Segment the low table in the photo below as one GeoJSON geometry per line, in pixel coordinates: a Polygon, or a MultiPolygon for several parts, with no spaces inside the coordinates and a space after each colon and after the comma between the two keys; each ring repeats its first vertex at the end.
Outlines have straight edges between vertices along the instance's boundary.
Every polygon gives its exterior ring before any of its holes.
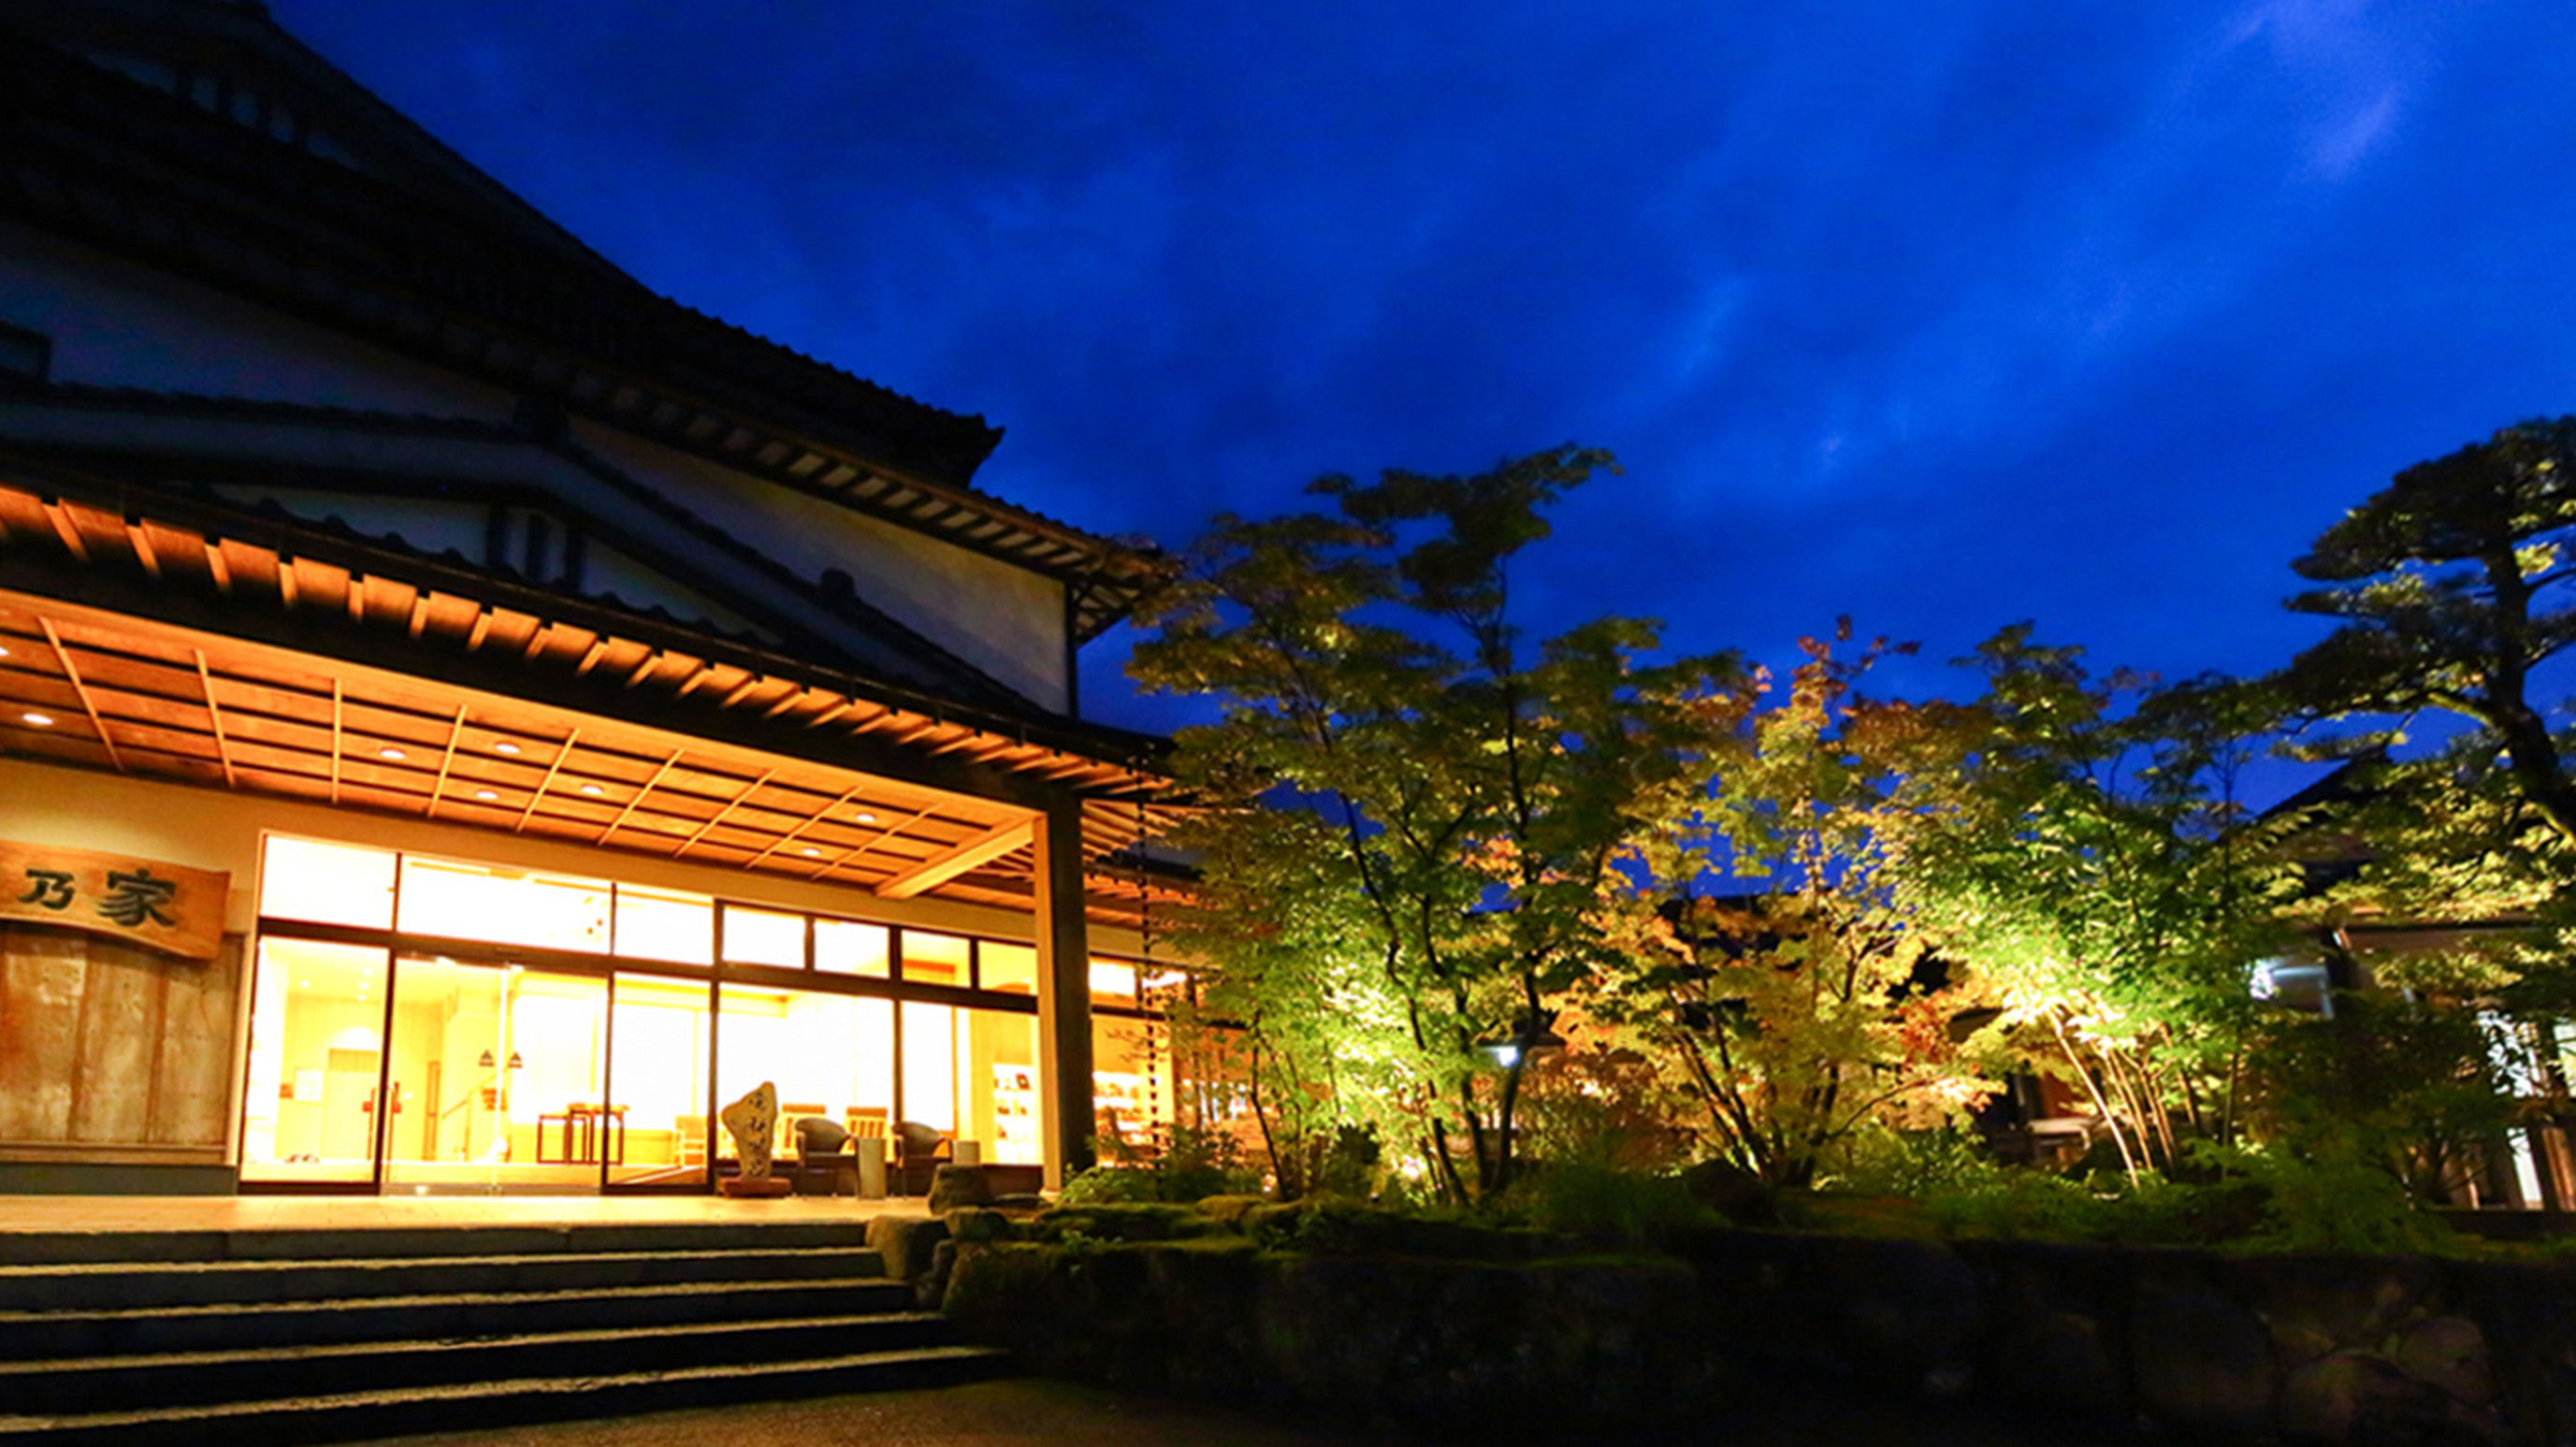
{"type": "Polygon", "coordinates": [[[537,1163],[596,1164],[604,1147],[610,1164],[623,1164],[625,1137],[624,1119],[628,1108],[622,1105],[594,1106],[574,1104],[561,1113],[539,1115],[537,1130],[537,1163]],[[548,1126],[560,1123],[562,1152],[559,1158],[547,1155],[548,1126]]]}

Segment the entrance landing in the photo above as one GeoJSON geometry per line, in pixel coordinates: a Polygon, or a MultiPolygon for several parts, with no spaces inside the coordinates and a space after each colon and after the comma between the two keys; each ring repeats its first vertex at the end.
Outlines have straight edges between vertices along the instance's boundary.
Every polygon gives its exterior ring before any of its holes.
{"type": "Polygon", "coordinates": [[[10,1234],[82,1232],[256,1232],[664,1225],[729,1226],[863,1224],[881,1214],[923,1215],[927,1207],[918,1197],[874,1200],[839,1197],[795,1197],[773,1200],[742,1200],[697,1196],[539,1197],[400,1197],[0,1195],[0,1243],[10,1234]]]}

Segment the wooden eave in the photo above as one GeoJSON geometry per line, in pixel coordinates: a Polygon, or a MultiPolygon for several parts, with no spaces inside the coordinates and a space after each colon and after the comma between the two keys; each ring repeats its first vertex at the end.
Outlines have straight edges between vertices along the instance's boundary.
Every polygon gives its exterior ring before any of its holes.
{"type": "MultiPolygon", "coordinates": [[[[763,668],[741,650],[591,613],[575,617],[490,579],[481,596],[285,549],[0,486],[0,750],[104,771],[577,842],[595,847],[873,889],[1069,796],[1084,800],[1088,910],[1102,924],[1137,925],[1153,896],[1120,876],[1111,857],[1164,822],[1163,780],[1129,760],[1105,758],[878,697],[836,681],[763,668]]],[[[1034,900],[1032,851],[1023,846],[940,881],[932,896],[1026,911],[1034,900]]]]}
{"type": "MultiPolygon", "coordinates": [[[[535,685],[603,695],[661,719],[675,703],[711,711],[710,723],[758,721],[769,732],[821,730],[824,737],[894,740],[912,771],[945,787],[987,787],[1032,798],[1080,795],[1151,796],[1167,786],[1148,759],[1158,741],[1077,721],[1003,716],[807,663],[745,638],[726,637],[499,577],[460,564],[371,548],[362,541],[275,518],[232,514],[232,533],[154,511],[116,512],[94,502],[0,480],[0,583],[19,578],[66,598],[116,597],[146,614],[374,661],[401,658],[408,666],[476,671],[501,662],[535,685]]],[[[177,500],[153,499],[160,508],[181,512],[177,500]]]]}
{"type": "MultiPolygon", "coordinates": [[[[115,774],[569,843],[634,855],[873,891],[998,829],[1027,825],[1027,809],[707,738],[568,710],[0,588],[0,753],[115,774]]],[[[1178,896],[1146,894],[1112,857],[1138,827],[1158,827],[1162,811],[1095,801],[1085,809],[1086,912],[1096,923],[1140,929],[1178,896]]],[[[935,898],[1026,913],[1034,903],[1032,854],[1024,845],[927,890],[935,898]]]]}
{"type": "Polygon", "coordinates": [[[1171,561],[1148,546],[1112,542],[979,492],[966,481],[1000,437],[990,426],[907,399],[525,240],[239,126],[138,82],[0,30],[0,129],[12,161],[0,171],[0,213],[508,389],[584,417],[1052,577],[1066,585],[1077,642],[1103,632],[1171,577],[1171,561]]]}

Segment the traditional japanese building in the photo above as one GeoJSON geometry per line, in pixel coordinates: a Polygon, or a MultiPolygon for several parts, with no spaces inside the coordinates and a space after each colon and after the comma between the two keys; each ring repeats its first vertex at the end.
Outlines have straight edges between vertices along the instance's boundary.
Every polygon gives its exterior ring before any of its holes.
{"type": "Polygon", "coordinates": [[[1139,963],[1147,887],[1126,864],[1157,788],[1158,741],[1080,719],[1074,656],[1162,580],[1163,558],[1015,506],[972,485],[1000,433],[722,323],[643,287],[285,33],[258,4],[205,0],[51,0],[0,12],[0,1190],[708,1190],[732,1148],[711,1117],[765,1079],[785,1108],[870,1135],[907,1120],[933,1127],[951,1153],[1060,1175],[1100,1124],[1143,1130],[1170,1108],[1142,1006],[1161,977],[1139,963]]]}

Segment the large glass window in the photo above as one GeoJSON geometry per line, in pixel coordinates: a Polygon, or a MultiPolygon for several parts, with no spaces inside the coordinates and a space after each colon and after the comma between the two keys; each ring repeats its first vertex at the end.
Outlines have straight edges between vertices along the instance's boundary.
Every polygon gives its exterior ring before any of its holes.
{"type": "Polygon", "coordinates": [[[983,1010],[963,1010],[959,1013],[965,1066],[962,1084],[966,1121],[961,1134],[978,1142],[984,1160],[1004,1164],[1041,1164],[1044,1158],[1041,1112],[1044,1092],[1038,1086],[1035,1015],[983,1010]]]}
{"type": "Polygon", "coordinates": [[[272,835],[266,842],[261,880],[260,913],[271,917],[379,929],[392,925],[396,855],[387,852],[272,835]]]}
{"type": "Polygon", "coordinates": [[[709,897],[621,885],[615,886],[615,952],[619,957],[702,965],[713,963],[715,904],[709,897]]]}
{"type": "Polygon", "coordinates": [[[608,1168],[611,1183],[667,1185],[703,1184],[707,1178],[711,1144],[708,1108],[712,1009],[710,987],[702,982],[623,973],[616,979],[612,1009],[609,1102],[623,1112],[624,1152],[608,1168]]]}
{"type": "Polygon", "coordinates": [[[386,1183],[423,1192],[522,1190],[581,1191],[597,1188],[602,1161],[622,1161],[631,1149],[625,1108],[602,1094],[607,1049],[607,984],[604,979],[407,956],[397,963],[391,1075],[394,1104],[387,1155],[386,1183]]]}
{"type": "Polygon", "coordinates": [[[586,953],[605,953],[609,946],[610,885],[604,881],[406,855],[402,859],[398,928],[404,933],[540,947],[586,953]]]}
{"type": "Polygon", "coordinates": [[[1164,1028],[1158,1021],[1102,1016],[1093,1020],[1095,1134],[1104,1141],[1113,1139],[1128,1149],[1145,1153],[1156,1149],[1173,1121],[1170,1067],[1164,1047],[1164,1028]]]}
{"type": "MultiPolygon", "coordinates": [[[[895,1048],[892,1001],[727,982],[721,986],[717,1044],[719,1109],[768,1081],[777,1088],[781,1116],[773,1150],[782,1157],[793,1156],[792,1121],[798,1116],[821,1115],[846,1126],[858,1118],[880,1123],[892,1121],[895,1048]]],[[[735,1158],[734,1142],[719,1129],[715,1148],[722,1159],[735,1158]]]]}
{"type": "MultiPolygon", "coordinates": [[[[868,1137],[915,1120],[947,1137],[956,1156],[1023,1166],[1044,1160],[1037,1036],[1038,951],[1026,944],[725,902],[705,895],[561,873],[274,837],[265,843],[243,1156],[245,1181],[383,1183],[402,1190],[583,1190],[606,1184],[703,1186],[734,1145],[715,1119],[724,1105],[770,1080],[782,1104],[778,1157],[793,1163],[795,1119],[818,1114],[868,1137]],[[365,944],[298,938],[307,924],[383,933],[365,944]],[[775,970],[811,968],[801,989],[754,982],[775,970]]],[[[1169,1118],[1171,1090],[1148,1024],[1104,1018],[1096,1027],[1102,1127],[1149,1142],[1169,1118]]],[[[1141,1004],[1137,966],[1099,959],[1089,965],[1096,1000],[1132,1013],[1141,1004]]]]}
{"type": "Polygon", "coordinates": [[[722,911],[723,957],[727,963],[764,965],[801,969],[806,965],[806,916],[727,904],[722,911]]]}
{"type": "Polygon", "coordinates": [[[260,944],[255,976],[242,1152],[243,1179],[264,1182],[366,1182],[373,1179],[389,953],[384,947],[267,939],[260,944]]]}
{"type": "Polygon", "coordinates": [[[883,979],[890,975],[890,930],[884,926],[849,921],[818,919],[815,923],[815,966],[822,971],[883,979]]]}
{"type": "Polygon", "coordinates": [[[978,947],[978,984],[981,989],[1035,996],[1037,992],[1037,953],[1029,946],[983,940],[978,947]]]}
{"type": "Polygon", "coordinates": [[[908,929],[902,932],[902,978],[912,981],[961,986],[969,985],[972,948],[969,941],[958,936],[908,929]]]}

